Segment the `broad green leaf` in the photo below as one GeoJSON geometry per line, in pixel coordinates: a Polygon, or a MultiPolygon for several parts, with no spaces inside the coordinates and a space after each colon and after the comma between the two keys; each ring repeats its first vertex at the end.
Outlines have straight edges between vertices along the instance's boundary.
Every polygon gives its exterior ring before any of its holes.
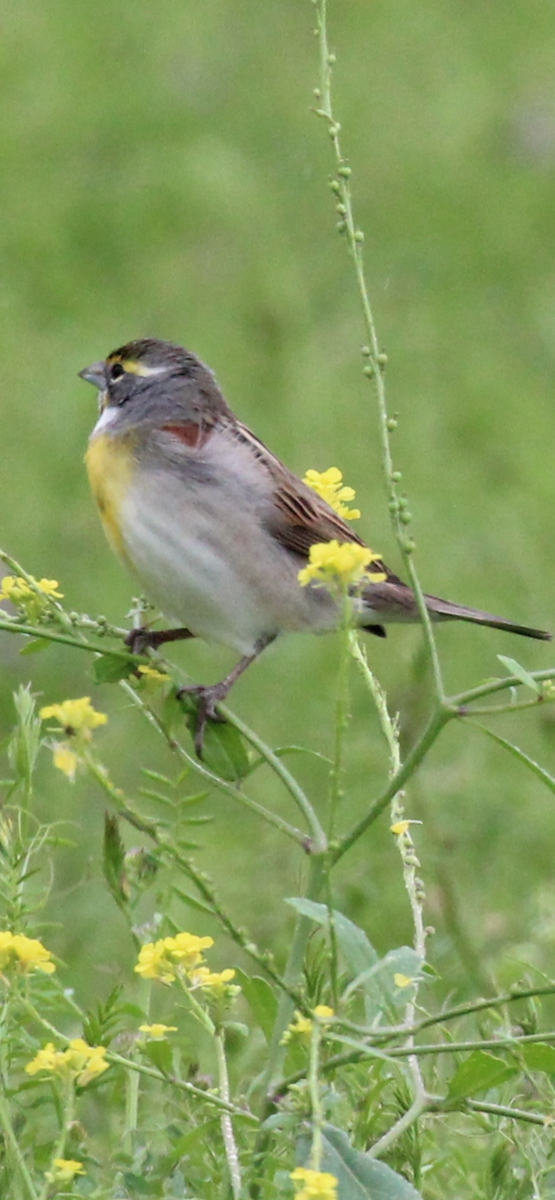
{"type": "Polygon", "coordinates": [[[124,658],[114,654],[105,654],[95,659],[93,663],[93,673],[96,683],[115,682],[133,675],[137,665],[130,662],[124,658]]]}
{"type": "Polygon", "coordinates": [[[499,1086],[518,1073],[517,1065],[509,1064],[503,1059],[481,1050],[474,1050],[457,1068],[450,1082],[448,1092],[448,1099],[453,1100],[463,1099],[499,1086]]]}
{"type": "Polygon", "coordinates": [[[236,981],[240,984],[243,994],[249,1005],[256,1021],[262,1030],[267,1040],[271,1038],[277,1016],[278,1000],[271,986],[264,978],[256,976],[251,978],[241,970],[236,969],[236,981]]]}
{"type": "MultiPolygon", "coordinates": [[[[249,773],[250,765],[248,754],[239,731],[227,721],[208,720],[205,728],[202,755],[202,760],[206,767],[225,780],[235,782],[244,778],[249,773]]],[[[185,695],[179,698],[179,703],[185,715],[185,722],[193,738],[196,730],[197,720],[197,705],[191,697],[185,695]]]]}
{"type": "Polygon", "coordinates": [[[52,641],[46,638],[34,638],[26,643],[20,650],[19,652],[21,656],[29,655],[40,652],[52,646],[52,641]]]}
{"type": "Polygon", "coordinates": [[[528,1069],[541,1071],[551,1074],[555,1074],[555,1046],[544,1043],[531,1043],[520,1046],[520,1053],[524,1062],[528,1069]]]}
{"type": "Polygon", "coordinates": [[[515,659],[502,655],[497,655],[500,662],[506,667],[510,674],[519,679],[522,684],[528,687],[538,695],[541,690],[541,686],[525,668],[515,659]]]}
{"type": "MultiPolygon", "coordinates": [[[[332,1174],[338,1179],[338,1195],[341,1200],[422,1200],[421,1194],[405,1179],[385,1164],[366,1153],[360,1152],[354,1149],[343,1131],[328,1125],[323,1132],[324,1151],[321,1169],[332,1174]]],[[[306,1164],[309,1147],[308,1139],[302,1139],[301,1145],[302,1163],[306,1164]]]]}
{"type": "MultiPolygon", "coordinates": [[[[399,1013],[410,999],[410,989],[398,988],[393,977],[398,974],[414,979],[421,970],[420,961],[414,950],[408,947],[401,947],[390,952],[384,959],[380,959],[364,931],[335,909],[333,915],[336,939],[343,959],[354,980],[347,992],[358,986],[364,994],[366,1019],[369,1023],[382,1013],[387,1013],[388,1019],[397,1019],[399,1013]]],[[[325,929],[329,927],[329,913],[325,905],[301,898],[289,898],[287,903],[325,929]]]]}
{"type": "Polygon", "coordinates": [[[397,1018],[409,1002],[414,999],[417,983],[421,975],[422,966],[420,958],[413,948],[404,946],[391,951],[383,958],[378,960],[372,967],[355,978],[345,991],[345,1000],[354,990],[362,990],[375,1001],[378,994],[381,999],[381,1006],[387,1008],[393,1019],[397,1018]]]}
{"type": "Polygon", "coordinates": [[[164,1040],[149,1040],[144,1043],[143,1050],[145,1055],[156,1068],[165,1074],[169,1074],[172,1069],[172,1050],[168,1041],[164,1040]]]}

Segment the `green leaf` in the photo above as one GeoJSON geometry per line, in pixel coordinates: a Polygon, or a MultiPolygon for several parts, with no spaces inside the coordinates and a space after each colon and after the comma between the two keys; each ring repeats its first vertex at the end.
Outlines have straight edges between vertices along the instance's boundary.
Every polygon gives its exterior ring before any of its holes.
{"type": "MultiPolygon", "coordinates": [[[[246,777],[250,769],[249,758],[241,734],[230,722],[209,719],[205,726],[202,756],[202,761],[205,766],[226,781],[235,782],[246,777]]],[[[193,738],[197,728],[197,704],[193,697],[184,695],[179,698],[180,706],[185,715],[185,722],[193,738]]]]}
{"type": "Polygon", "coordinates": [[[124,860],[125,850],[119,831],[119,825],[116,817],[106,813],[104,823],[103,870],[111,894],[120,908],[124,908],[128,900],[127,890],[125,886],[124,860]]]}
{"type": "Polygon", "coordinates": [[[19,652],[21,656],[29,655],[40,652],[52,646],[52,641],[46,638],[34,638],[26,643],[20,650],[19,652]]]}
{"type": "Polygon", "coordinates": [[[146,1057],[148,1058],[152,1065],[165,1074],[170,1074],[172,1067],[172,1050],[170,1044],[165,1040],[158,1041],[150,1040],[145,1042],[143,1049],[146,1057]]]}
{"type": "Polygon", "coordinates": [[[541,688],[539,684],[527,670],[515,659],[502,655],[497,655],[500,662],[506,667],[510,674],[516,676],[522,684],[528,687],[537,694],[541,693],[541,688]]]}
{"type": "Polygon", "coordinates": [[[278,1000],[271,986],[264,978],[256,976],[250,977],[241,970],[236,968],[236,980],[240,985],[244,996],[251,1009],[255,1020],[262,1030],[267,1040],[270,1041],[277,1016],[278,1000]]]}
{"type": "MultiPolygon", "coordinates": [[[[338,1195],[341,1200],[422,1200],[421,1194],[405,1179],[385,1164],[366,1153],[359,1152],[351,1146],[345,1133],[337,1128],[327,1125],[323,1132],[324,1151],[321,1169],[332,1174],[338,1179],[338,1195]]],[[[307,1161],[309,1144],[307,1139],[302,1139],[300,1144],[303,1164],[307,1161]]]]}
{"type": "Polygon", "coordinates": [[[184,891],[176,885],[172,884],[172,890],[186,905],[199,912],[213,916],[214,912],[213,908],[202,900],[184,891]]]}
{"type": "Polygon", "coordinates": [[[555,1047],[545,1043],[531,1043],[521,1045],[520,1050],[521,1055],[527,1068],[545,1072],[549,1074],[555,1074],[555,1047]]]}
{"type": "Polygon", "coordinates": [[[474,1050],[460,1065],[456,1070],[450,1082],[448,1092],[448,1100],[459,1100],[499,1086],[513,1076],[519,1072],[517,1066],[509,1064],[502,1059],[482,1050],[474,1050]]]}
{"type": "Polygon", "coordinates": [[[555,778],[549,772],[513,743],[488,728],[478,721],[472,723],[493,740],[506,749],[519,761],[526,766],[553,792],[555,792],[555,778]]]}
{"type": "MultiPolygon", "coordinates": [[[[409,988],[399,988],[394,981],[395,974],[401,974],[411,978],[418,976],[421,969],[421,963],[415,951],[408,947],[396,948],[381,960],[369,941],[365,932],[338,911],[333,910],[335,934],[340,952],[347,967],[354,979],[348,990],[359,986],[364,995],[366,1020],[370,1022],[384,1012],[393,1020],[397,1019],[398,1013],[410,999],[409,988]]],[[[299,912],[324,928],[329,930],[329,912],[325,905],[301,898],[289,898],[286,902],[299,912]]]]}
{"type": "Polygon", "coordinates": [[[374,966],[354,979],[345,991],[344,1000],[355,990],[363,990],[374,1003],[385,1009],[395,1018],[402,1012],[408,1003],[414,1000],[417,984],[422,972],[421,959],[413,948],[402,946],[391,951],[385,956],[377,961],[374,966]],[[415,982],[409,984],[396,982],[396,975],[415,982]]]}
{"type": "Polygon", "coordinates": [[[136,664],[127,660],[121,656],[113,654],[106,654],[100,656],[93,661],[93,675],[96,683],[116,682],[133,675],[136,669],[136,664]]]}

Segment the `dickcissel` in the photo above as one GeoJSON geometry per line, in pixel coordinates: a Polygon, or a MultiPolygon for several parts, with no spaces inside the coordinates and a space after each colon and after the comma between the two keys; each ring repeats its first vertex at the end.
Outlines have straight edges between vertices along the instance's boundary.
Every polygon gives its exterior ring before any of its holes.
{"type": "MultiPolygon", "coordinates": [[[[280,634],[297,631],[321,633],[338,627],[342,607],[327,586],[315,580],[302,587],[298,575],[307,564],[311,545],[333,542],[366,545],[331,506],[287,468],[231,411],[211,371],[193,354],[173,343],[144,338],[121,347],[79,374],[100,390],[100,415],[91,435],[86,458],[90,482],[110,544],[162,612],[180,627],[161,631],[133,630],[127,641],[137,653],[179,638],[197,637],[222,643],[242,655],[233,671],[218,684],[190,689],[198,699],[197,750],[201,752],[205,721],[216,716],[216,707],[249,664],[280,634]]],[[[379,560],[373,560],[352,595],[353,621],[367,631],[384,638],[386,624],[418,621],[419,615],[413,592],[379,560]]],[[[433,620],[460,619],[547,641],[551,634],[426,594],[425,602],[433,620]]]]}

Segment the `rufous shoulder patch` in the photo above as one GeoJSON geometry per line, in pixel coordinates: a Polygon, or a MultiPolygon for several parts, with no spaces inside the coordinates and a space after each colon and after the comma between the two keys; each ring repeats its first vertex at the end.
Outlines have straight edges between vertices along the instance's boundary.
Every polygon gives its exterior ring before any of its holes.
{"type": "Polygon", "coordinates": [[[205,445],[209,438],[212,431],[210,427],[206,428],[196,422],[190,421],[164,425],[163,430],[168,433],[177,438],[186,445],[191,448],[200,449],[205,445]]]}

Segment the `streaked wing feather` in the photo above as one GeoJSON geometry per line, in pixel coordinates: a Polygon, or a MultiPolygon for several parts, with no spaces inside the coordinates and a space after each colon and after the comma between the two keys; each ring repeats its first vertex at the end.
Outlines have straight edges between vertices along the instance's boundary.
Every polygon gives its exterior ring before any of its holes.
{"type": "MultiPolygon", "coordinates": [[[[247,444],[272,477],[274,485],[273,508],[271,514],[265,520],[266,528],[285,548],[307,559],[311,545],[336,540],[340,542],[354,542],[365,547],[365,541],[320,497],[279,461],[257,437],[243,423],[237,422],[233,427],[233,433],[238,439],[247,444]]],[[[387,577],[387,583],[399,584],[402,589],[405,585],[387,567],[380,559],[372,563],[372,572],[384,573],[387,577]]]]}

